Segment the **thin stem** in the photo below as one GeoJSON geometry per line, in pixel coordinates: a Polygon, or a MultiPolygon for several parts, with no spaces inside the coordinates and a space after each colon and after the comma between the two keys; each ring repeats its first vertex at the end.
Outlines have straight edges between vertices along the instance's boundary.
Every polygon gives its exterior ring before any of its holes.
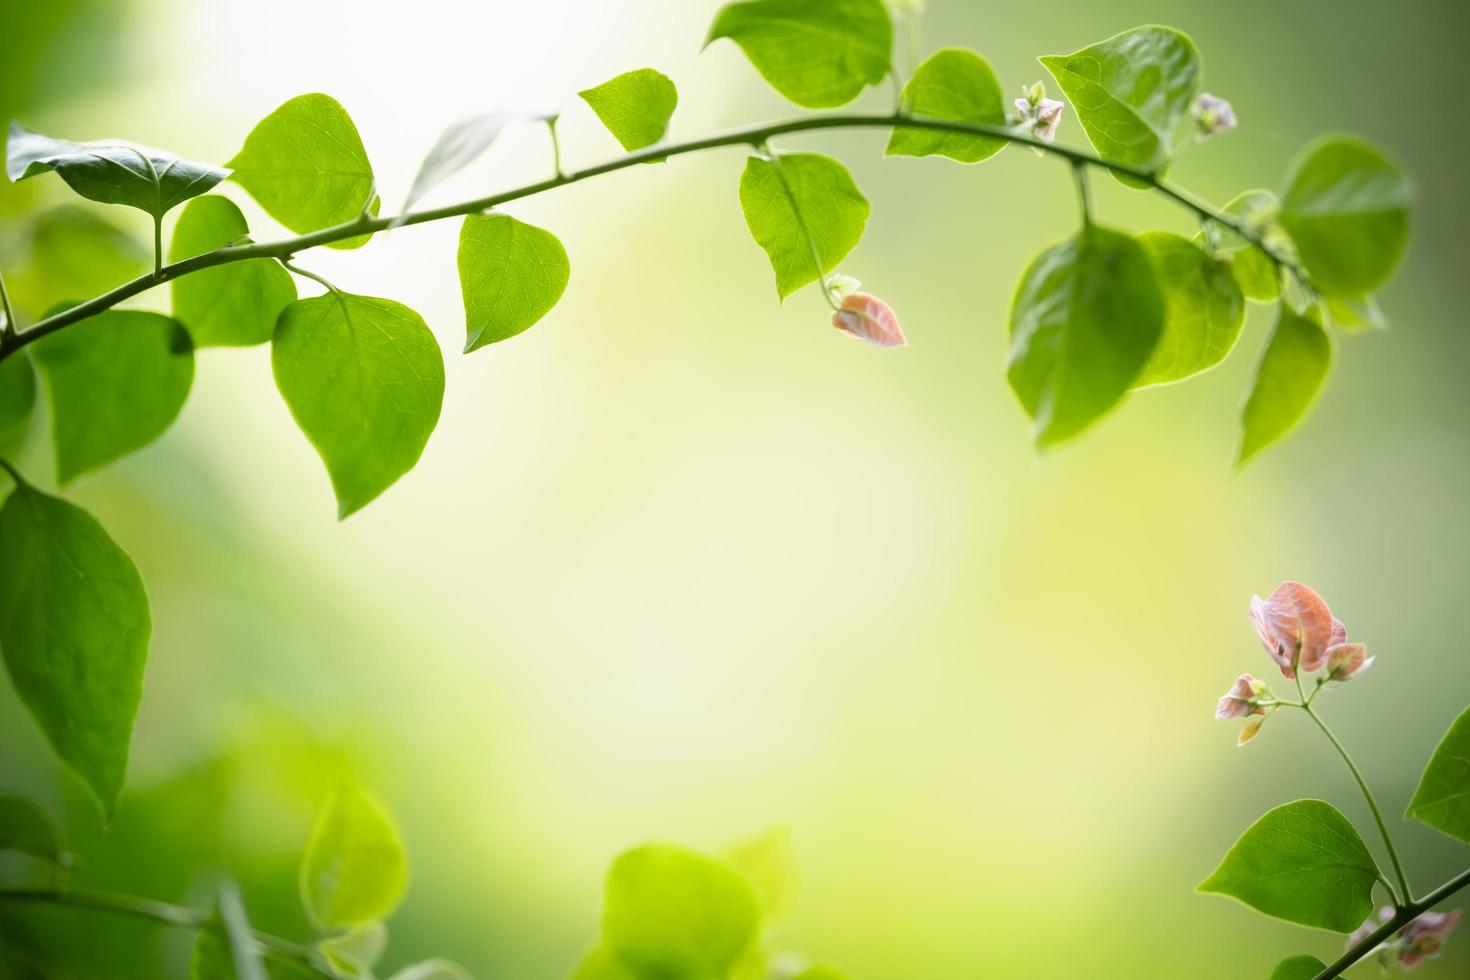
{"type": "Polygon", "coordinates": [[[815,239],[806,223],[798,202],[778,155],[767,143],[762,142],[760,149],[771,163],[791,207],[799,229],[808,246],[816,275],[816,279],[826,302],[834,312],[839,310],[828,289],[826,271],[815,239]]]}
{"type": "Polygon", "coordinates": [[[552,115],[546,118],[553,158],[553,171],[556,178],[560,179],[565,176],[562,167],[561,148],[557,125],[560,116],[552,115]]]}
{"type": "Polygon", "coordinates": [[[1312,980],[1332,980],[1372,952],[1399,930],[1421,914],[1470,885],[1470,869],[1466,869],[1416,902],[1410,902],[1399,908],[1393,917],[1360,942],[1354,945],[1328,967],[1316,975],[1312,980]]]}
{"type": "MultiPolygon", "coordinates": [[[[51,905],[89,911],[96,911],[138,918],[174,927],[211,931],[226,937],[223,924],[210,913],[144,898],[107,892],[65,891],[53,889],[0,889],[0,901],[51,905]]],[[[262,932],[252,931],[250,935],[266,956],[303,968],[323,977],[334,977],[314,963],[308,947],[262,932]]]]}
{"type": "MultiPolygon", "coordinates": [[[[1344,746],[1309,703],[1303,703],[1303,710],[1312,718],[1336,749],[1352,773],[1369,807],[1389,855],[1398,883],[1398,890],[1395,894],[1395,905],[1401,907],[1412,903],[1412,892],[1400,858],[1375,798],[1365,778],[1344,746]]],[[[1300,690],[1300,678],[1298,673],[1298,686],[1300,690]]]]}
{"type": "Polygon", "coordinates": [[[1072,161],[1072,170],[1078,195],[1082,221],[1085,226],[1092,226],[1092,201],[1086,165],[1080,162],[1072,161]]]}
{"type": "Polygon", "coordinates": [[[164,282],[204,269],[254,258],[283,258],[313,247],[405,225],[419,224],[481,212],[502,204],[648,162],[721,147],[742,145],[755,146],[780,135],[831,129],[906,127],[929,131],[993,137],[1093,167],[1101,167],[1132,178],[1201,217],[1224,226],[1264,252],[1283,270],[1291,270],[1299,280],[1306,281],[1306,273],[1241,219],[1226,213],[1163,180],[1155,173],[1104,159],[1091,152],[1050,143],[1010,127],[916,117],[904,114],[813,114],[787,121],[746,128],[677,144],[647,148],[601,164],[502,192],[451,205],[389,217],[363,217],[281,241],[228,246],[177,262],[121,285],[104,294],[53,315],[10,337],[0,337],[0,360],[36,340],[96,314],[164,282]]]}
{"type": "Polygon", "coordinates": [[[2,273],[0,275],[0,312],[3,312],[5,320],[4,326],[0,331],[0,336],[8,336],[16,333],[18,329],[15,319],[13,309],[2,273]]]}
{"type": "Polygon", "coordinates": [[[157,214],[154,218],[154,277],[162,277],[163,265],[162,224],[162,216],[157,214]]]}
{"type": "Polygon", "coordinates": [[[330,281],[321,276],[294,264],[286,258],[277,259],[283,267],[295,274],[317,282],[333,294],[340,294],[341,290],[330,281]]]}

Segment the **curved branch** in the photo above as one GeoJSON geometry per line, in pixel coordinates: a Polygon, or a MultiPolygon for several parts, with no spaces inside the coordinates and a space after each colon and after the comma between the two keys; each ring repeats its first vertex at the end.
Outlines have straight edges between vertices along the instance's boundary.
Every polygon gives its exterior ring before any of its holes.
{"type": "Polygon", "coordinates": [[[103,311],[153,287],[203,269],[255,258],[285,259],[302,250],[400,226],[412,225],[479,213],[499,205],[640,164],[721,147],[743,145],[758,148],[772,137],[815,130],[907,127],[931,131],[991,137],[1026,146],[1069,160],[1075,165],[1101,168],[1135,179],[1206,220],[1220,224],[1262,250],[1278,267],[1288,269],[1305,283],[1309,278],[1296,262],[1273,247],[1243,221],[1166,182],[1159,174],[1105,159],[1092,152],[1053,144],[1014,128],[911,116],[903,113],[881,114],[817,114],[743,129],[676,144],[658,145],[600,164],[502,192],[438,208],[385,217],[364,214],[351,221],[277,242],[229,246],[176,262],[121,285],[104,294],[43,319],[23,332],[0,336],[0,360],[32,342],[103,311]]]}
{"type": "Polygon", "coordinates": [[[1437,888],[1417,902],[1410,902],[1398,910],[1392,918],[1363,940],[1352,947],[1337,960],[1315,976],[1312,980],[1332,980],[1356,963],[1373,952],[1377,947],[1418,916],[1454,894],[1470,885],[1470,869],[1467,869],[1437,888]]]}
{"type": "MultiPolygon", "coordinates": [[[[11,902],[49,905],[88,911],[97,911],[138,918],[173,927],[212,931],[224,937],[224,926],[215,916],[207,912],[140,897],[105,892],[67,891],[56,889],[0,889],[0,902],[11,902]]],[[[253,931],[251,935],[266,956],[323,977],[334,978],[314,962],[307,947],[258,931],[253,931]]]]}

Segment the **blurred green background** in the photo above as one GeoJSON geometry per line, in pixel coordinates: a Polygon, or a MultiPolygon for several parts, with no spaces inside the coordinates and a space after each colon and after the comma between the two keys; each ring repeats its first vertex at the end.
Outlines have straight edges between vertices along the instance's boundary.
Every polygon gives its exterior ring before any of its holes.
{"type": "MultiPolygon", "coordinates": [[[[1333,800],[1375,841],[1357,792],[1329,746],[1296,715],[1275,717],[1244,751],[1213,705],[1237,672],[1273,675],[1245,617],[1248,598],[1292,577],[1313,584],[1379,659],[1371,673],[1322,702],[1395,816],[1470,689],[1470,664],[1460,635],[1470,574],[1470,402],[1466,386],[1463,58],[1470,8],[1455,0],[997,4],[934,0],[922,26],[924,46],[968,45],[989,57],[1009,91],[1042,76],[1034,55],[1069,51],[1139,23],[1162,21],[1193,34],[1206,62],[1206,88],[1233,101],[1242,126],[1178,162],[1178,180],[1218,203],[1251,186],[1276,187],[1292,154],[1314,133],[1350,128],[1392,149],[1415,173],[1421,200],[1406,267],[1381,296],[1394,330],[1345,340],[1328,394],[1302,431],[1231,479],[1237,411],[1270,316],[1253,309],[1239,351],[1198,382],[1139,394],[1079,442],[1038,460],[1004,376],[1004,323],[1014,282],[1033,253],[1072,230],[1076,204],[1063,166],[1016,150],[973,168],[938,160],[883,160],[879,133],[816,133],[779,144],[838,154],[874,204],[867,237],[843,267],[896,306],[913,346],[885,352],[837,336],[812,289],[780,305],[735,200],[741,151],[725,150],[590,181],[506,209],[563,237],[574,269],[566,299],[537,329],[465,358],[452,221],[386,234],[359,252],[310,254],[302,262],[350,290],[393,297],[421,311],[446,348],[449,387],[442,420],[418,468],[364,512],[337,525],[327,476],[274,390],[266,349],[204,351],[186,412],[161,442],[71,490],[139,561],[153,599],[155,634],[125,797],[110,831],[51,758],[7,685],[0,685],[0,791],[34,796],[62,815],[85,864],[77,883],[203,904],[220,873],[239,877],[257,926],[300,936],[293,870],[313,811],[334,773],[363,778],[399,817],[414,862],[412,891],[394,922],[388,966],[439,953],[485,977],[562,978],[594,939],[603,868],[626,846],[661,838],[712,850],[776,824],[793,830],[802,890],[779,942],[868,980],[971,977],[1259,978],[1290,952],[1335,957],[1341,938],[1297,929],[1192,890],[1246,825],[1268,806],[1306,795],[1333,800]]],[[[680,84],[673,139],[794,113],[726,42],[698,52],[716,3],[621,0],[534,3],[73,0],[0,7],[0,107],[41,130],[75,138],[126,137],[210,161],[228,160],[256,120],[293,94],[329,91],[355,116],[391,209],[444,123],[483,108],[558,107],[571,166],[611,157],[618,148],[573,93],[632,67],[657,66],[680,84]]],[[[69,976],[154,977],[182,969],[190,938],[95,916],[10,912],[17,976],[29,942],[63,949],[69,976]]],[[[539,178],[550,165],[542,131],[526,126],[435,195],[440,203],[539,178]]],[[[1424,827],[1393,822],[1418,890],[1464,867],[1470,852],[1424,827]]],[[[1192,231],[1186,215],[1146,195],[1097,179],[1098,210],[1113,225],[1192,231]]],[[[69,198],[58,180],[2,191],[6,218],[69,198]]],[[[1426,980],[1470,975],[1470,935],[1462,926],[1445,957],[1417,971],[1426,980]]],[[[40,480],[50,467],[41,431],[20,460],[40,480]]],[[[236,186],[225,186],[264,238],[278,233],[236,186]]],[[[886,88],[856,105],[887,108],[886,88]]],[[[1083,140],[1069,112],[1061,138],[1083,140]]]]}

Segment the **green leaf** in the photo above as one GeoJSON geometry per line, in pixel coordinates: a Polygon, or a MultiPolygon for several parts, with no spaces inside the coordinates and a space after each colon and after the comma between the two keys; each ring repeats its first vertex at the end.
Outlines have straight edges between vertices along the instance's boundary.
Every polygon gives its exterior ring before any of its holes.
{"type": "Polygon", "coordinates": [[[1405,817],[1416,819],[1460,841],[1470,843],[1470,708],[1466,708],[1456,720],[1437,747],[1423,774],[1419,785],[1406,811],[1405,817]]]}
{"type": "Polygon", "coordinates": [[[361,788],[341,784],[333,789],[319,813],[300,865],[299,885],[303,906],[313,926],[322,931],[346,928],[387,918],[403,898],[408,879],[407,859],[397,830],[387,812],[361,788]]]}
{"type": "Polygon", "coordinates": [[[555,235],[504,214],[468,215],[462,226],[457,261],[466,315],[467,330],[466,353],[517,335],[536,323],[557,304],[569,281],[570,267],[566,252],[555,235]]]}
{"type": "Polygon", "coordinates": [[[1330,338],[1318,323],[1294,312],[1283,304],[1271,338],[1259,364],[1242,415],[1242,439],[1236,467],[1242,466],[1263,449],[1286,435],[1300,423],[1317,399],[1331,365],[1332,349],[1330,338]]]}
{"type": "Polygon", "coordinates": [[[61,830],[45,810],[31,801],[16,797],[0,797],[0,851],[19,851],[61,867],[68,863],[61,830]]]}
{"type": "Polygon", "coordinates": [[[139,703],[151,625],[147,596],[136,566],[90,514],[65,501],[19,483],[0,510],[0,645],[14,688],[58,756],[82,778],[110,819],[124,778],[132,725],[139,703]]]}
{"type": "MultiPolygon", "coordinates": [[[[198,933],[192,951],[190,965],[190,980],[245,980],[237,975],[230,949],[223,938],[213,929],[204,929],[198,933]]],[[[274,959],[263,962],[266,975],[271,980],[320,980],[322,974],[305,966],[274,959]]]]}
{"type": "Polygon", "coordinates": [[[280,315],[272,344],[272,364],[277,386],[301,429],[316,448],[328,470],[339,506],[339,518],[345,518],[378,496],[416,463],[439,417],[444,389],[444,367],[438,344],[422,318],[410,308],[389,300],[330,291],[324,295],[291,303],[280,315]]]}
{"type": "Polygon", "coordinates": [[[1390,323],[1373,296],[1361,294],[1357,295],[1331,295],[1324,297],[1327,316],[1332,326],[1348,334],[1387,331],[1390,327],[1390,323]]]}
{"type": "Polygon", "coordinates": [[[813,966],[804,970],[796,976],[793,980],[848,980],[847,974],[825,966],[813,966]]]}
{"type": "Polygon", "coordinates": [[[606,82],[578,93],[594,112],[625,150],[631,151],[652,145],[664,137],[678,98],[675,85],[668,77],[650,67],[621,74],[606,82]]]}
{"type": "Polygon", "coordinates": [[[16,305],[38,314],[76,296],[97,296],[152,270],[152,255],[146,247],[116,225],[83,206],[66,205],[43,212],[35,220],[30,231],[30,255],[6,280],[16,305]]]}
{"type": "MultiPolygon", "coordinates": [[[[1280,281],[1275,263],[1262,249],[1227,229],[1221,229],[1222,239],[1217,250],[1230,257],[1233,275],[1246,298],[1257,302],[1270,303],[1280,299],[1280,281]]],[[[1275,223],[1280,211],[1280,205],[1273,193],[1266,190],[1251,190],[1239,194],[1223,208],[1223,212],[1243,220],[1248,227],[1260,234],[1271,235],[1274,231],[1284,238],[1284,234],[1275,223]]],[[[1204,240],[1201,232],[1193,238],[1197,242],[1204,240]]]]}
{"type": "Polygon", "coordinates": [[[421,165],[402,208],[405,213],[433,188],[468,165],[490,146],[507,125],[520,120],[548,122],[555,117],[550,114],[485,113],[472,116],[459,120],[447,127],[431,148],[421,165]]]}
{"type": "Polygon", "coordinates": [[[1185,237],[1160,231],[1142,234],[1138,240],[1148,254],[1165,301],[1164,329],[1152,356],[1134,387],[1171,383],[1193,376],[1218,364],[1230,353],[1239,337],[1244,320],[1244,298],[1228,263],[1218,261],[1185,237]]]}
{"type": "Polygon", "coordinates": [[[1381,876],[1374,860],[1352,824],[1335,808],[1323,801],[1306,798],[1274,808],[1247,829],[1226,856],[1217,870],[1198,887],[1199,891],[1230,896],[1263,913],[1302,925],[1345,933],[1355,930],[1373,910],[1372,889],[1381,876]]]}
{"type": "Polygon", "coordinates": [[[614,952],[605,946],[599,946],[587,954],[574,970],[571,980],[640,980],[640,975],[634,972],[618,958],[614,952]]]}
{"type": "Polygon", "coordinates": [[[728,4],[718,12],[705,44],[727,37],[740,46],[761,75],[784,97],[807,108],[832,108],[852,101],[866,86],[880,84],[890,70],[893,26],[883,0],[744,0],[728,4]]]}
{"type": "Polygon", "coordinates": [[[818,279],[817,254],[821,260],[821,277],[832,271],[860,240],[871,208],[841,163],[818,153],[779,154],[774,160],[756,156],[748,158],[740,183],[739,196],[747,225],[753,238],[767,254],[776,276],[778,293],[782,300],[799,288],[818,279]]]}
{"type": "Polygon", "coordinates": [[[1057,444],[1079,433],[1113,407],[1140,377],[1163,333],[1165,305],[1148,253],[1130,236],[1089,223],[1074,238],[1046,249],[1031,262],[1019,285],[1010,316],[1009,382],[1035,424],[1037,446],[1057,444]]]}
{"type": "Polygon", "coordinates": [[[671,980],[707,980],[724,976],[756,934],[759,922],[758,902],[745,880],[724,865],[688,849],[671,845],[649,844],[624,853],[613,864],[607,876],[603,917],[603,942],[635,976],[671,980]]]}
{"type": "MultiPolygon", "coordinates": [[[[1161,172],[1167,164],[1171,149],[1171,135],[1196,95],[1200,80],[1200,63],[1194,44],[1185,34],[1162,26],[1147,26],[1130,30],[1066,56],[1043,56],[1039,60],[1048,69],[1070,101],[1090,141],[1100,156],[1149,172],[1161,172]]],[[[1138,181],[1118,174],[1120,180],[1133,186],[1145,186],[1138,181]]]]}
{"type": "Polygon", "coordinates": [[[149,444],[164,433],[179,414],[187,398],[194,376],[194,358],[191,339],[181,324],[167,316],[150,312],[110,309],[36,341],[30,348],[49,395],[58,482],[65,483],[149,444]]]}
{"type": "Polygon", "coordinates": [[[56,172],[78,195],[96,202],[132,206],[160,219],[167,211],[190,198],[204,193],[230,175],[226,169],[182,159],[169,152],[114,140],[80,143],[48,137],[30,130],[16,122],[11,122],[7,147],[7,176],[14,182],[48,172],[56,172]]]}
{"type": "Polygon", "coordinates": [[[371,977],[373,968],[381,958],[387,947],[388,935],[386,926],[380,921],[372,921],[353,926],[347,932],[322,939],[315,946],[322,956],[340,973],[350,977],[371,977]]]}
{"type": "MultiPolygon", "coordinates": [[[[174,316],[184,324],[196,346],[250,346],[270,340],[279,313],[297,297],[293,277],[272,259],[251,259],[196,271],[175,280],[171,285],[174,316]]],[[[210,195],[196,199],[183,209],[175,227],[168,255],[173,263],[223,247],[248,234],[248,224],[236,205],[224,197],[210,195]]]]}
{"type": "Polygon", "coordinates": [[[760,903],[763,919],[768,924],[780,919],[789,909],[795,893],[797,877],[796,862],[789,829],[780,827],[735,845],[727,850],[722,856],[725,862],[745,879],[760,903]]]}
{"type": "Polygon", "coordinates": [[[1370,144],[1345,135],[1319,138],[1307,147],[1292,166],[1282,198],[1281,223],[1290,234],[1302,262],[1317,287],[1324,292],[1350,294],[1370,292],[1386,281],[1399,263],[1406,244],[1413,193],[1409,181],[1396,163],[1370,144]]]}
{"type": "Polygon", "coordinates": [[[1271,973],[1269,980],[1313,980],[1321,971],[1326,969],[1326,965],[1314,956],[1306,955],[1297,955],[1281,961],[1271,973]]]}
{"type": "Polygon", "coordinates": [[[31,362],[24,352],[18,351],[0,362],[0,459],[12,455],[23,443],[29,427],[36,397],[36,382],[31,362]]]}
{"type": "Polygon", "coordinates": [[[389,980],[473,980],[469,973],[457,964],[446,959],[436,958],[407,966],[393,974],[389,980]]]}
{"type": "MultiPolygon", "coordinates": [[[[373,171],[357,129],[343,107],[331,97],[320,93],[299,96],[286,102],[256,125],[231,163],[233,179],[245,188],[273,218],[294,232],[305,233],[351,221],[366,209],[373,213],[375,183],[373,171]]],[[[353,248],[366,242],[368,236],[360,236],[330,244],[334,248],[353,248]]]]}
{"type": "MultiPolygon", "coordinates": [[[[902,110],[911,115],[965,123],[1004,127],[1007,123],[1000,86],[993,70],[987,61],[975,53],[960,48],[947,48],[937,52],[922,63],[904,86],[900,98],[902,110]]],[[[992,137],[938,132],[907,127],[895,127],[886,150],[887,155],[923,156],[941,155],[963,163],[975,163],[990,157],[1005,147],[1007,140],[992,137]]]]}

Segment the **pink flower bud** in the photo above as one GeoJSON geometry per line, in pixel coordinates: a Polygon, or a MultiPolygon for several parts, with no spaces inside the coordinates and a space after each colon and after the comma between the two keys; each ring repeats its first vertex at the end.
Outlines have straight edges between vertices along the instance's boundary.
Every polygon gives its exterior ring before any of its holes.
{"type": "Polygon", "coordinates": [[[1398,953],[1399,962],[1404,969],[1412,969],[1424,959],[1435,956],[1443,946],[1446,937],[1460,919],[1461,911],[1457,909],[1447,913],[1425,912],[1414,919],[1399,932],[1399,941],[1402,945],[1398,953]]]}
{"type": "Polygon", "coordinates": [[[1237,125],[1237,118],[1230,103],[1226,100],[1208,93],[1201,93],[1194,102],[1191,111],[1198,125],[1200,133],[1206,137],[1213,136],[1233,128],[1237,125]]]}
{"type": "Polygon", "coordinates": [[[1248,716],[1252,714],[1266,714],[1265,708],[1256,703],[1261,694],[1266,692],[1266,686],[1248,674],[1242,674],[1237,678],[1232,687],[1218,702],[1216,718],[1221,720],[1248,716]]]}
{"type": "Polygon", "coordinates": [[[870,294],[855,291],[841,301],[841,309],[833,313],[832,323],[835,328],[850,335],[883,347],[906,346],[906,341],[895,312],[885,302],[870,294]]]}
{"type": "Polygon", "coordinates": [[[1295,675],[1294,666],[1311,673],[1322,666],[1337,623],[1324,600],[1315,591],[1299,583],[1288,581],[1282,583],[1266,601],[1253,595],[1250,605],[1250,614],[1261,643],[1271,657],[1280,667],[1284,676],[1292,679],[1295,675]]]}
{"type": "Polygon", "coordinates": [[[1034,96],[1045,90],[1034,88],[1026,97],[1014,100],[1014,104],[1019,112],[1022,123],[1029,123],[1034,134],[1039,138],[1049,143],[1054,141],[1065,104],[1057,100],[1034,96]]]}
{"type": "Polygon", "coordinates": [[[1328,680],[1345,682],[1370,668],[1374,658],[1366,656],[1366,645],[1359,643],[1340,643],[1328,648],[1327,655],[1328,680]]]}

